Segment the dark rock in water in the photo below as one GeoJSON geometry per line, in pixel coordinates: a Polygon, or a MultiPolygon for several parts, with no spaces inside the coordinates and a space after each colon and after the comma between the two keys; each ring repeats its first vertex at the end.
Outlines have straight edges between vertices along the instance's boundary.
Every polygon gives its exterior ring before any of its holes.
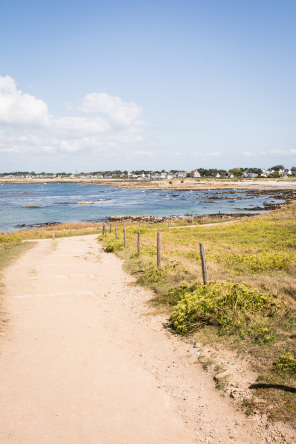
{"type": "Polygon", "coordinates": [[[27,224],[21,224],[14,226],[17,228],[40,228],[45,227],[57,225],[62,223],[60,222],[47,222],[45,223],[27,224]]]}
{"type": "Polygon", "coordinates": [[[287,201],[292,201],[296,199],[296,190],[294,189],[275,189],[269,190],[256,189],[252,190],[247,190],[246,193],[247,195],[252,196],[258,197],[261,196],[267,196],[271,197],[275,199],[279,199],[287,201]]]}
{"type": "Polygon", "coordinates": [[[186,219],[194,217],[197,220],[202,219],[206,216],[208,218],[217,219],[217,217],[220,219],[225,220],[244,217],[250,217],[254,215],[250,213],[229,213],[231,214],[223,213],[219,213],[217,214],[207,214],[199,216],[192,214],[188,214],[183,217],[181,216],[167,216],[163,217],[157,216],[112,216],[108,217],[107,221],[112,222],[122,222],[122,221],[142,223],[156,223],[175,220],[179,220],[186,219]]]}
{"type": "Polygon", "coordinates": [[[99,190],[98,193],[108,193],[115,192],[115,190],[99,190]]]}
{"type": "Polygon", "coordinates": [[[31,205],[33,206],[27,206],[26,208],[36,209],[37,208],[42,208],[39,206],[35,206],[31,205]]]}
{"type": "Polygon", "coordinates": [[[91,204],[95,203],[93,201],[83,200],[84,201],[72,202],[55,202],[55,204],[60,205],[71,205],[80,204],[84,204],[89,205],[87,204],[91,204]]]}
{"type": "Polygon", "coordinates": [[[257,212],[259,211],[263,211],[266,209],[263,207],[258,207],[260,206],[255,207],[251,206],[247,208],[243,208],[244,211],[253,211],[257,212]]]}
{"type": "MultiPolygon", "coordinates": [[[[253,217],[254,215],[250,213],[217,213],[215,214],[206,214],[202,216],[196,216],[197,221],[198,220],[204,218],[204,217],[209,218],[216,219],[217,217],[223,220],[239,218],[248,217],[253,217]]],[[[246,210],[250,210],[248,209],[243,209],[246,210]]],[[[240,210],[239,208],[236,210],[240,210]]]]}
{"type": "Polygon", "coordinates": [[[60,205],[68,205],[76,203],[74,202],[56,202],[53,204],[60,205]]]}
{"type": "Polygon", "coordinates": [[[139,222],[146,223],[144,222],[153,223],[157,223],[173,219],[173,218],[177,219],[177,217],[175,216],[167,216],[163,217],[155,216],[110,216],[107,220],[111,222],[116,221],[120,222],[121,221],[139,222]]]}

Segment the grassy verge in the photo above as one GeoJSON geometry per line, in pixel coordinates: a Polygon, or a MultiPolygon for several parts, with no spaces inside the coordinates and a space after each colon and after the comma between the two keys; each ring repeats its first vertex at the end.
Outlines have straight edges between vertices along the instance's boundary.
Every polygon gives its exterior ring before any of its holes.
{"type": "Polygon", "coordinates": [[[82,222],[77,223],[73,223],[57,224],[34,229],[26,230],[21,230],[14,232],[8,234],[0,233],[0,242],[19,242],[23,240],[44,239],[52,237],[54,232],[55,237],[66,237],[83,235],[92,234],[97,234],[100,229],[99,225],[94,223],[82,222]]]}
{"type": "Polygon", "coordinates": [[[296,371],[296,350],[295,346],[296,330],[296,284],[295,280],[296,262],[296,204],[294,203],[282,209],[231,224],[202,225],[181,228],[169,227],[165,223],[151,226],[127,227],[127,247],[124,247],[122,230],[118,230],[117,240],[114,231],[107,233],[102,239],[107,251],[114,251],[126,260],[125,268],[136,276],[138,283],[153,289],[155,293],[153,304],[167,311],[173,331],[197,341],[221,345],[244,356],[247,352],[258,375],[258,379],[251,389],[255,397],[246,399],[244,404],[248,414],[258,410],[267,413],[271,419],[291,421],[295,423],[296,411],[295,395],[296,371]],[[200,242],[205,243],[210,283],[207,287],[202,284],[202,278],[199,246],[200,242]],[[162,232],[162,260],[160,269],[156,267],[156,231],[162,232]],[[141,255],[137,256],[137,238],[139,230],[141,238],[141,255]]]}
{"type": "Polygon", "coordinates": [[[15,259],[21,254],[28,249],[32,247],[32,243],[16,243],[10,242],[12,243],[0,243],[0,276],[3,269],[7,266],[15,259]]]}
{"type": "MultiPolygon", "coordinates": [[[[0,242],[0,296],[3,292],[4,285],[2,282],[2,273],[3,269],[7,266],[14,260],[18,257],[25,251],[33,246],[31,243],[27,243],[13,242],[5,242],[7,243],[0,242]]],[[[4,321],[5,321],[6,317],[2,310],[1,303],[1,298],[0,300],[0,330],[2,330],[2,326],[4,321]]]]}

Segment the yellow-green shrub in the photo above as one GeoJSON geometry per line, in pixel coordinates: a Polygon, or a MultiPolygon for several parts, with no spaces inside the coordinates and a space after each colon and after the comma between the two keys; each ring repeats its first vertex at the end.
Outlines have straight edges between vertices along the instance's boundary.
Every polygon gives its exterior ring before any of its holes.
{"type": "Polygon", "coordinates": [[[253,314],[260,314],[262,318],[271,317],[283,307],[276,300],[276,296],[271,294],[265,294],[244,283],[235,283],[230,280],[221,283],[217,282],[212,282],[207,285],[198,285],[193,289],[185,292],[182,296],[174,310],[171,319],[172,326],[178,333],[183,334],[193,332],[206,325],[216,325],[221,333],[226,333],[230,334],[246,328],[253,314]]]}
{"type": "Polygon", "coordinates": [[[296,358],[295,360],[289,352],[284,355],[280,356],[280,358],[274,363],[274,367],[275,371],[282,373],[296,374],[296,358]]]}
{"type": "Polygon", "coordinates": [[[12,233],[8,234],[6,234],[0,235],[0,243],[18,243],[22,241],[20,237],[15,235],[12,233]]]}
{"type": "Polygon", "coordinates": [[[123,241],[117,240],[111,240],[106,244],[105,249],[106,252],[112,252],[121,250],[125,247],[124,246],[122,242],[123,241]]]}

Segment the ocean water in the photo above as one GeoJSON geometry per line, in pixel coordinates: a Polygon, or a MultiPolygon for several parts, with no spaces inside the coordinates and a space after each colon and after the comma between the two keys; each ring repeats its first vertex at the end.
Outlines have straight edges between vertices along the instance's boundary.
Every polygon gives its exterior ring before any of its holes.
{"type": "Polygon", "coordinates": [[[235,213],[248,212],[253,208],[263,208],[253,213],[264,211],[263,203],[280,203],[281,201],[272,199],[272,194],[258,197],[249,196],[248,190],[215,190],[173,191],[130,189],[99,185],[71,183],[65,183],[39,184],[0,184],[0,231],[8,232],[50,222],[89,221],[101,221],[111,216],[120,215],[181,216],[190,214],[199,215],[222,213],[235,213]],[[83,200],[88,200],[94,202],[93,204],[83,205],[76,203],[83,200]]]}

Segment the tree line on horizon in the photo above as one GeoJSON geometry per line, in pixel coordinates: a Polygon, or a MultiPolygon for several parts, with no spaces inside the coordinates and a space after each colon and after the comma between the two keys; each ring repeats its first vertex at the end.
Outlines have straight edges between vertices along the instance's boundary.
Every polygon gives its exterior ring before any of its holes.
{"type": "MultiPolygon", "coordinates": [[[[96,171],[87,173],[83,172],[77,173],[76,174],[63,172],[57,173],[50,173],[42,172],[38,173],[25,171],[20,171],[0,173],[0,177],[11,176],[19,177],[28,176],[32,176],[73,177],[87,175],[98,176],[98,175],[115,177],[122,176],[128,177],[128,170],[107,170],[105,171],[96,171]]],[[[219,174],[221,178],[231,175],[235,177],[241,177],[245,173],[252,173],[260,176],[264,170],[260,168],[247,168],[241,167],[239,168],[233,168],[228,170],[215,168],[211,169],[201,168],[196,169],[199,173],[201,177],[215,177],[219,174]]],[[[167,173],[165,170],[158,171],[146,170],[134,170],[129,173],[140,176],[143,175],[167,173]]],[[[282,165],[276,165],[267,169],[274,172],[270,175],[276,176],[279,171],[287,169],[282,165]]],[[[182,170],[170,170],[167,172],[173,174],[184,171],[182,170]]],[[[296,174],[296,165],[289,169],[294,174],[296,174]]],[[[187,175],[189,178],[190,174],[188,171],[187,175]]]]}

